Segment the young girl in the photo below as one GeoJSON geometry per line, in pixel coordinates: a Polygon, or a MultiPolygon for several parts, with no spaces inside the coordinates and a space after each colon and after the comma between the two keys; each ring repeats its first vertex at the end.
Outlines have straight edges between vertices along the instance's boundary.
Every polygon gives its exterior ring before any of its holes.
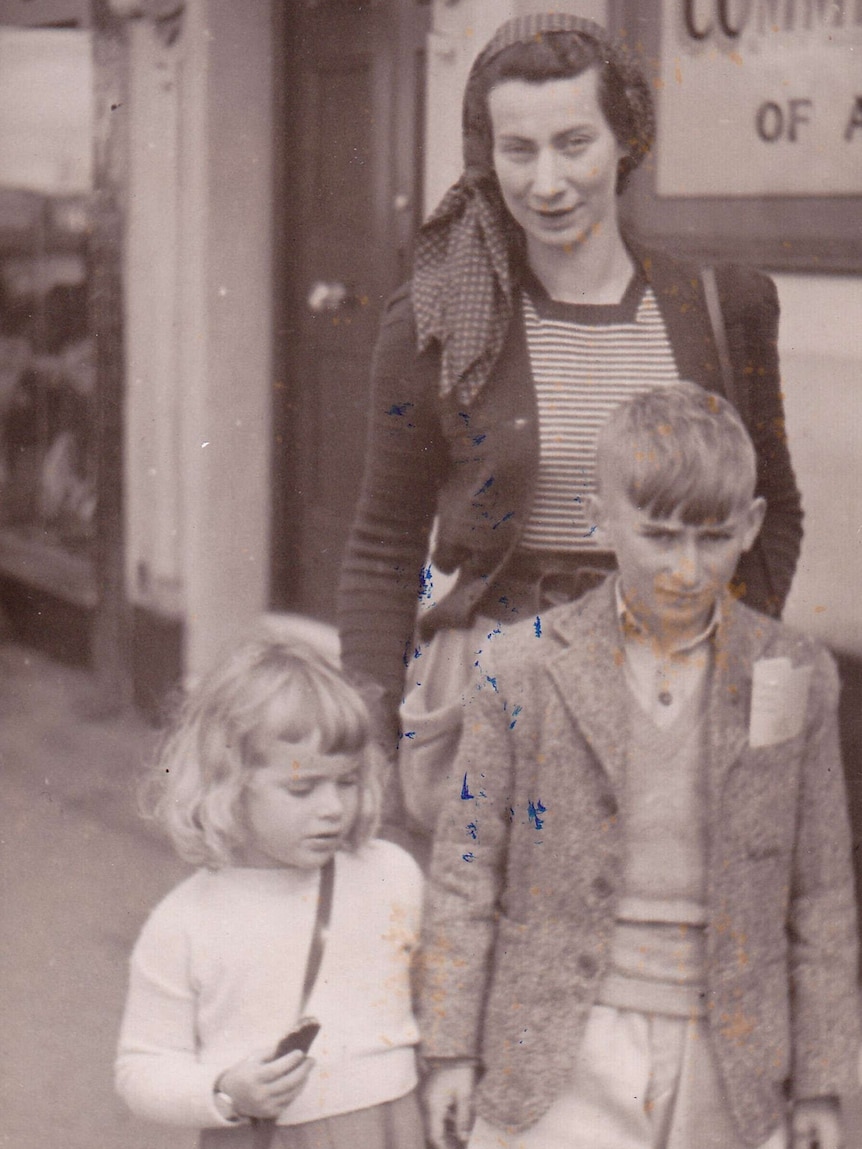
{"type": "Polygon", "coordinates": [[[132,953],[129,989],[116,1064],[116,1088],[136,1115],[162,1122],[208,1129],[201,1141],[214,1146],[272,1144],[273,1149],[421,1149],[424,1141],[415,1094],[417,1030],[411,1007],[410,968],[421,904],[421,874],[412,859],[393,843],[370,839],[376,825],[380,786],[363,703],[323,654],[272,624],[239,647],[189,697],[159,757],[150,811],[165,828],[182,858],[200,867],[155,907],[132,953]],[[321,1024],[308,1057],[298,1050],[276,1057],[278,1044],[303,1013],[321,1024]],[[328,923],[323,890],[334,868],[333,889],[328,923]]]}

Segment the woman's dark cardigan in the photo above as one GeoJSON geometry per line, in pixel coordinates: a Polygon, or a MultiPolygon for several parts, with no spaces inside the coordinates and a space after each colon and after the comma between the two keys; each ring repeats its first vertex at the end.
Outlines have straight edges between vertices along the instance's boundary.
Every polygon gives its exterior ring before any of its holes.
{"type": "MultiPolygon", "coordinates": [[[[385,710],[393,717],[402,691],[407,656],[412,649],[421,579],[434,517],[439,517],[434,560],[445,573],[461,568],[455,588],[422,619],[425,636],[444,626],[465,626],[517,545],[532,508],[539,460],[538,410],[520,307],[516,310],[498,364],[470,409],[462,409],[454,397],[440,398],[438,380],[439,350],[436,345],[418,357],[409,287],[404,287],[387,304],[372,369],[373,394],[365,477],[343,565],[339,601],[343,665],[354,680],[384,688],[385,710]]],[[[786,440],[777,348],[779,308],[776,289],[770,278],[746,268],[728,265],[715,268],[739,407],[755,445],[758,462],[757,491],[768,503],[759,545],[741,559],[736,578],[744,602],[758,610],[779,615],[789,591],[802,541],[802,510],[786,440]]],[[[680,377],[717,392],[723,391],[719,361],[697,264],[633,248],[655,293],[680,377]]]]}

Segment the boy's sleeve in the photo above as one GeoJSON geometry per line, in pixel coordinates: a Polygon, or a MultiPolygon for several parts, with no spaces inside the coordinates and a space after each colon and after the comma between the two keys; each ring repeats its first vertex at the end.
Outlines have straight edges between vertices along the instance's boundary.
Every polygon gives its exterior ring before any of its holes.
{"type": "Polygon", "coordinates": [[[857,944],[856,907],[849,817],[839,742],[837,709],[840,683],[834,661],[825,650],[818,651],[810,688],[809,721],[795,849],[789,925],[789,964],[793,1036],[792,1086],[795,1099],[840,1094],[855,1086],[855,1071],[859,1048],[859,1004],[857,982],[857,944]]]}
{"type": "Polygon", "coordinates": [[[196,997],[191,979],[188,934],[177,919],[174,902],[170,898],[157,907],[143,929],[131,956],[128,992],[115,1065],[116,1090],[135,1115],[155,1122],[200,1128],[231,1124],[220,1115],[213,1103],[213,1084],[223,1066],[216,1067],[199,1062],[196,1045],[196,997]]]}
{"type": "Polygon", "coordinates": [[[419,1016],[423,1055],[433,1059],[478,1059],[483,1011],[490,973],[498,907],[505,870],[508,838],[508,792],[514,758],[514,744],[501,696],[492,691],[477,694],[465,709],[463,730],[455,768],[456,787],[447,795],[438,820],[427,892],[420,958],[419,1016]]]}

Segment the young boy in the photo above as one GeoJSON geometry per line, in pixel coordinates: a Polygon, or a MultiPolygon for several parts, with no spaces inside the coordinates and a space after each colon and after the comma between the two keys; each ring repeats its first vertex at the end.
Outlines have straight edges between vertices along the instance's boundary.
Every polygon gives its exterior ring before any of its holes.
{"type": "Polygon", "coordinates": [[[421,1018],[429,1069],[426,1096],[431,1143],[443,1149],[449,1124],[474,1149],[840,1149],[839,1093],[851,1087],[858,1044],[855,908],[848,825],[836,721],[838,682],[832,658],[818,643],[740,605],[727,590],[739,558],[755,541],[766,508],[754,496],[756,455],[733,406],[691,383],[651,391],[616,409],[600,434],[593,519],[616,554],[619,572],[598,589],[528,625],[501,659],[491,690],[476,695],[467,718],[456,765],[461,788],[441,814],[435,841],[425,925],[421,1018]]]}

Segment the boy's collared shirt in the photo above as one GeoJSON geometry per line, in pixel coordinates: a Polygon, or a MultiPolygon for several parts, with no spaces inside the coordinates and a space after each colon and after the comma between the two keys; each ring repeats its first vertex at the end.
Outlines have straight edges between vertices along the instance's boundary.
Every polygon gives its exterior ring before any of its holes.
{"type": "Polygon", "coordinates": [[[646,715],[661,729],[670,728],[686,704],[703,686],[712,664],[713,640],[721,619],[721,605],[717,601],[707,625],[693,638],[660,652],[650,633],[637,619],[626,603],[618,576],[615,581],[616,606],[625,657],[626,682],[646,715]]]}

